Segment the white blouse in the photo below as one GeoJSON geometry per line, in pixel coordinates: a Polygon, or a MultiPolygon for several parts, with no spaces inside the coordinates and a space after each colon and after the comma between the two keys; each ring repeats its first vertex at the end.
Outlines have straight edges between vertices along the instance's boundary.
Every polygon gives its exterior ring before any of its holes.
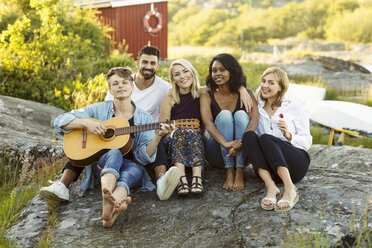
{"type": "Polygon", "coordinates": [[[259,120],[256,132],[260,137],[263,134],[269,134],[274,136],[284,141],[288,141],[283,135],[278,126],[277,123],[280,118],[280,114],[283,114],[283,119],[286,123],[288,127],[288,131],[291,133],[292,137],[290,143],[296,147],[306,150],[308,150],[312,144],[312,137],[310,134],[310,125],[309,116],[303,105],[300,103],[292,100],[288,100],[284,99],[280,107],[276,111],[272,117],[270,118],[266,111],[263,109],[265,102],[259,98],[258,99],[259,120]]]}

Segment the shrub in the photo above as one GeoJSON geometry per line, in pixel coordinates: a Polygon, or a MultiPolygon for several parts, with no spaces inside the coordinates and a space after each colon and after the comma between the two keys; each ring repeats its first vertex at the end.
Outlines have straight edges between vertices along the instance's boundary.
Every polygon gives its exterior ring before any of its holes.
{"type": "MultiPolygon", "coordinates": [[[[55,92],[64,91],[68,94],[72,91],[75,79],[79,74],[81,82],[100,73],[99,69],[104,68],[100,59],[107,51],[104,43],[105,31],[98,23],[92,10],[83,10],[72,8],[58,0],[54,1],[42,0],[37,1],[32,0],[27,4],[27,0],[22,6],[30,6],[24,10],[28,12],[2,32],[0,39],[0,75],[1,81],[0,94],[7,95],[54,105],[69,110],[66,100],[58,98],[55,92]]],[[[105,65],[114,61],[109,60],[105,65]]]]}
{"type": "Polygon", "coordinates": [[[347,41],[355,43],[368,43],[372,42],[372,24],[371,19],[372,11],[372,7],[368,8],[359,8],[352,12],[347,13],[338,15],[329,22],[328,27],[326,31],[326,35],[328,40],[337,41],[347,41]]]}

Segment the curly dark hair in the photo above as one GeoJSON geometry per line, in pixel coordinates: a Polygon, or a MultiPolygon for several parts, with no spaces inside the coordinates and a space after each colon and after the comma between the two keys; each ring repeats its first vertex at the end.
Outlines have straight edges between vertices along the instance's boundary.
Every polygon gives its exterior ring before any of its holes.
{"type": "Polygon", "coordinates": [[[159,62],[160,56],[160,52],[158,48],[154,46],[146,46],[144,47],[140,50],[138,54],[138,58],[143,54],[149,55],[153,55],[157,56],[159,62]]]}
{"type": "Polygon", "coordinates": [[[212,66],[215,61],[219,61],[225,68],[227,70],[230,72],[230,78],[228,82],[230,92],[237,92],[241,85],[242,86],[246,87],[246,77],[243,72],[243,70],[241,66],[236,59],[232,55],[224,53],[215,56],[211,61],[209,67],[209,72],[206,78],[206,84],[212,91],[213,93],[218,87],[218,86],[214,81],[212,77],[212,66]]]}

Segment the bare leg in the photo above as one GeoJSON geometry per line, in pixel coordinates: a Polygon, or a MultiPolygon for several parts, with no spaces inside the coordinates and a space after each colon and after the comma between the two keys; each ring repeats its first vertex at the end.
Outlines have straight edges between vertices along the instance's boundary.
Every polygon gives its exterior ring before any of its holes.
{"type": "Polygon", "coordinates": [[[235,175],[233,189],[235,191],[244,190],[244,168],[240,167],[237,167],[235,171],[235,175]]]}
{"type": "Polygon", "coordinates": [[[107,220],[111,219],[114,211],[115,207],[116,200],[112,192],[113,192],[114,189],[117,181],[115,176],[111,173],[105,173],[101,178],[102,200],[103,198],[102,217],[103,220],[107,220]]]}
{"type": "MultiPolygon", "coordinates": [[[[264,182],[267,189],[267,193],[265,197],[266,198],[276,198],[277,195],[280,194],[280,191],[277,187],[275,183],[272,179],[271,174],[266,170],[259,168],[258,169],[258,173],[261,178],[264,182]]],[[[273,202],[265,200],[261,203],[268,207],[273,207],[273,202]]]]}
{"type": "Polygon", "coordinates": [[[227,168],[226,171],[226,179],[224,184],[223,185],[223,189],[230,191],[233,190],[234,182],[234,168],[227,168]]]}
{"type": "Polygon", "coordinates": [[[154,169],[154,171],[156,179],[157,180],[166,173],[166,166],[164,165],[158,165],[160,166],[156,166],[154,169]]]}
{"type": "Polygon", "coordinates": [[[63,183],[68,189],[70,185],[73,181],[76,176],[76,172],[70,169],[65,169],[63,172],[62,177],[60,181],[62,183],[63,183]]]}
{"type": "Polygon", "coordinates": [[[113,197],[116,199],[115,204],[114,213],[113,211],[111,219],[105,220],[104,218],[103,223],[103,227],[111,227],[119,214],[127,209],[128,206],[131,202],[131,197],[126,196],[128,195],[126,188],[125,188],[122,186],[117,186],[114,191],[113,193],[113,197]]]}
{"type": "MultiPolygon", "coordinates": [[[[179,169],[180,173],[180,177],[187,175],[185,173],[185,165],[181,163],[177,162],[175,162],[174,165],[179,169]]],[[[189,192],[189,190],[188,186],[184,186],[186,187],[187,187],[187,188],[179,190],[179,191],[176,192],[180,194],[185,194],[189,192]]],[[[182,181],[187,183],[187,179],[185,177],[186,181],[184,180],[182,181]]],[[[179,184],[180,186],[180,183],[179,184]]]]}
{"type": "MultiPolygon", "coordinates": [[[[198,166],[199,167],[193,167],[192,170],[192,176],[196,176],[201,177],[202,169],[202,168],[198,166]]],[[[200,187],[204,187],[199,185],[199,187],[197,187],[197,185],[194,185],[194,187],[191,187],[191,192],[201,192],[204,190],[201,188],[200,187]]],[[[193,180],[192,183],[192,184],[197,182],[195,181],[197,180],[193,180]]],[[[199,181],[200,183],[200,180],[199,181]]]]}
{"type": "MultiPolygon", "coordinates": [[[[284,193],[282,198],[280,199],[284,200],[287,200],[293,202],[297,195],[296,190],[296,188],[291,179],[289,172],[287,168],[282,166],[278,166],[277,168],[277,172],[279,176],[282,180],[284,185],[284,193]]],[[[289,207],[287,203],[281,203],[277,205],[277,208],[281,209],[289,207]]]]}

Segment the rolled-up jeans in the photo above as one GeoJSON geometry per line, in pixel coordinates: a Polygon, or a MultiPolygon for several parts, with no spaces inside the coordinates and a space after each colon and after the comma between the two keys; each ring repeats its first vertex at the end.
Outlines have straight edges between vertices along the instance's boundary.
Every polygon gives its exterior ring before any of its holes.
{"type": "Polygon", "coordinates": [[[130,188],[137,187],[141,185],[143,174],[143,170],[140,165],[131,160],[124,159],[122,153],[117,149],[112,149],[101,156],[97,164],[97,166],[99,175],[95,175],[102,177],[104,174],[109,173],[113,174],[117,178],[116,186],[122,186],[127,189],[128,195],[130,195],[130,188]]]}
{"type": "MultiPolygon", "coordinates": [[[[219,132],[224,136],[227,141],[242,140],[243,135],[250,120],[249,116],[245,111],[241,110],[237,111],[233,114],[227,110],[222,110],[217,116],[214,123],[219,132]]],[[[242,150],[236,153],[236,156],[228,157],[229,149],[220,144],[211,137],[210,137],[206,144],[206,157],[209,163],[216,167],[225,168],[242,168],[245,166],[243,156],[242,150]]]]}

